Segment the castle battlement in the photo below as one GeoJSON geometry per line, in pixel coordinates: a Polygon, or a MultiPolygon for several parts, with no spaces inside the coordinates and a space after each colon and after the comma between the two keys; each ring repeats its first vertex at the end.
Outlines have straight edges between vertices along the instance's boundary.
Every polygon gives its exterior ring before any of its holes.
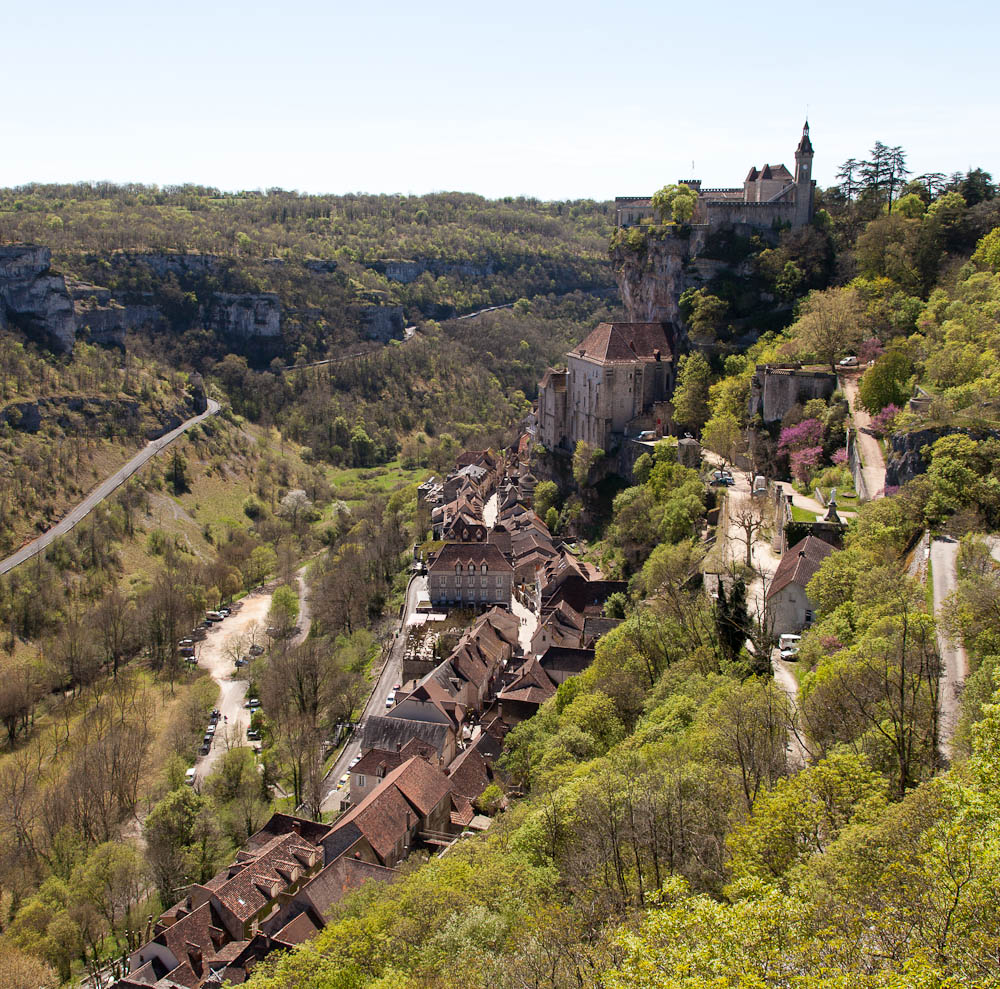
{"type": "MultiPolygon", "coordinates": [[[[700,179],[679,180],[678,184],[687,185],[699,194],[693,219],[695,223],[716,227],[737,222],[760,227],[770,227],[775,223],[790,224],[793,228],[808,225],[813,218],[815,182],[810,178],[814,153],[809,134],[809,125],[806,121],[795,155],[795,172],[793,176],[784,165],[764,165],[763,169],[751,168],[742,186],[726,188],[702,188],[700,179]]],[[[616,197],[616,226],[627,227],[658,221],[651,196],[641,197],[616,197]]]]}

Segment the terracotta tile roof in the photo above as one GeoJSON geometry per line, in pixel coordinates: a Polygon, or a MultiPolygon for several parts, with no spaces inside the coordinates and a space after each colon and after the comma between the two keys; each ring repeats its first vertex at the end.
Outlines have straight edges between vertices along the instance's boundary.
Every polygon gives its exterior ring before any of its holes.
{"type": "Polygon", "coordinates": [[[405,760],[401,752],[373,749],[367,751],[356,765],[351,769],[352,773],[375,777],[378,776],[378,771],[381,767],[383,778],[404,762],[405,760]]]}
{"type": "Polygon", "coordinates": [[[387,882],[396,878],[397,873],[392,869],[348,856],[340,856],[329,864],[296,894],[295,899],[299,904],[307,904],[314,914],[316,919],[325,919],[331,907],[342,900],[347,893],[359,888],[368,880],[387,882]]]}
{"type": "Polygon", "coordinates": [[[513,681],[497,696],[500,701],[509,700],[540,704],[556,693],[556,686],[537,660],[533,658],[525,662],[513,681]]]}
{"type": "Polygon", "coordinates": [[[201,964],[199,968],[204,974],[197,974],[190,963],[184,961],[160,980],[158,987],[166,988],[177,986],[187,989],[197,989],[202,984],[204,976],[208,974],[201,964]]]}
{"type": "Polygon", "coordinates": [[[425,816],[450,792],[446,776],[415,756],[398,767],[388,775],[382,785],[351,809],[335,823],[332,834],[349,825],[355,826],[367,840],[380,859],[386,861],[392,853],[398,841],[425,816]]]}
{"type": "Polygon", "coordinates": [[[573,609],[586,615],[600,613],[604,603],[612,593],[628,590],[625,581],[603,580],[588,581],[584,577],[573,575],[562,582],[552,594],[543,600],[542,608],[545,613],[563,601],[567,602],[573,609]]]}
{"type": "Polygon", "coordinates": [[[823,562],[835,550],[829,544],[813,536],[808,536],[786,551],[778,565],[767,593],[768,600],[793,582],[804,588],[823,562]]]}
{"type": "Polygon", "coordinates": [[[320,860],[319,848],[293,833],[276,836],[262,846],[257,855],[215,892],[217,899],[240,920],[246,922],[280,892],[294,883],[320,860]]]}
{"type": "Polygon", "coordinates": [[[276,836],[294,832],[298,833],[302,838],[319,846],[323,836],[330,830],[330,825],[282,813],[274,813],[265,825],[257,832],[248,839],[243,848],[249,851],[255,851],[276,836]]]}
{"type": "Polygon", "coordinates": [[[475,810],[468,798],[460,795],[452,794],[452,809],[450,813],[450,821],[454,826],[461,827],[466,827],[472,820],[475,816],[475,810]]]}
{"type": "Polygon", "coordinates": [[[172,924],[153,938],[153,941],[167,948],[179,964],[189,959],[189,954],[201,952],[202,957],[208,957],[228,938],[221,924],[217,923],[211,903],[204,903],[189,914],[172,924]]]}
{"type": "Polygon", "coordinates": [[[321,928],[314,923],[307,913],[302,912],[273,935],[275,939],[294,945],[301,943],[313,937],[321,928]]]}
{"type": "Polygon", "coordinates": [[[471,799],[478,797],[489,784],[493,776],[482,753],[476,746],[469,746],[452,764],[448,770],[448,776],[453,793],[471,799]]]}
{"type": "Polygon", "coordinates": [[[446,775],[420,758],[412,758],[401,767],[393,783],[424,818],[430,814],[450,791],[450,784],[446,775]]]}
{"type": "Polygon", "coordinates": [[[582,357],[601,363],[632,363],[640,361],[672,360],[671,336],[665,323],[622,322],[618,323],[602,323],[568,354],[572,357],[582,357]]]}

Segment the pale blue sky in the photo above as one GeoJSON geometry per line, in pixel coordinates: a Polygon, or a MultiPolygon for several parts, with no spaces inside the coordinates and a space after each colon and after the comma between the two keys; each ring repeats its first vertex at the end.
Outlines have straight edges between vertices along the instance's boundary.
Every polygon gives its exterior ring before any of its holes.
{"type": "Polygon", "coordinates": [[[189,0],[160,4],[114,0],[53,0],[32,6],[0,0],[0,72],[4,109],[0,127],[0,184],[98,179],[166,184],[190,181],[231,189],[276,186],[313,192],[415,192],[455,189],[493,196],[527,194],[549,199],[643,194],[677,178],[699,177],[708,185],[740,184],[751,164],[785,161],[789,168],[808,104],[819,184],[832,184],[840,161],[862,156],[876,139],[905,147],[914,173],[984,167],[1000,179],[999,4],[994,0],[845,2],[836,4],[738,2],[670,4],[629,0],[613,3],[512,0],[490,6],[452,2],[368,4],[189,0]]]}

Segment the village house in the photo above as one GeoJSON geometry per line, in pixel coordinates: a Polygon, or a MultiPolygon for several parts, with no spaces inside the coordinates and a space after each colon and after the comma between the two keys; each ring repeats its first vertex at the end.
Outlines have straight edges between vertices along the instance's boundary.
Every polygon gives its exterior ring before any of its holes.
{"type": "Polygon", "coordinates": [[[375,749],[389,752],[400,751],[412,740],[416,739],[430,746],[435,753],[440,766],[450,765],[457,753],[457,734],[453,723],[418,721],[395,717],[377,716],[373,715],[365,719],[360,747],[362,753],[375,749]]]}
{"type": "MultiPolygon", "coordinates": [[[[547,449],[572,453],[580,440],[608,452],[618,448],[629,430],[630,424],[656,404],[672,397],[675,380],[674,354],[675,334],[673,328],[663,323],[602,323],[566,356],[566,370],[548,369],[540,382],[537,410],[538,438],[547,449]]],[[[634,428],[631,435],[637,435],[642,430],[634,428]]],[[[660,422],[661,434],[665,424],[660,422]]]]}
{"type": "Polygon", "coordinates": [[[512,596],[513,568],[496,546],[488,543],[483,545],[460,543],[448,543],[431,560],[428,571],[428,590],[432,605],[501,606],[509,608],[512,596]]]}
{"type": "Polygon", "coordinates": [[[786,551],[779,563],[766,594],[766,604],[771,616],[773,635],[800,633],[814,621],[815,606],[806,593],[806,587],[825,559],[835,551],[830,544],[814,536],[808,536],[786,551]]]}
{"type": "Polygon", "coordinates": [[[451,788],[446,775],[416,755],[387,774],[382,784],[339,818],[323,841],[327,860],[332,861],[345,853],[367,859],[370,853],[376,863],[391,868],[407,857],[413,845],[427,843],[436,844],[444,841],[444,837],[455,833],[450,822],[453,805],[451,788]]]}

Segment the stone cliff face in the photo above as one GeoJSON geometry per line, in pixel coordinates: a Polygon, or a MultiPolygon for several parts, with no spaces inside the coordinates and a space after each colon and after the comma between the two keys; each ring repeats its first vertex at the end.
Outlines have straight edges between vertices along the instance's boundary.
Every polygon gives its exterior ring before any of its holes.
{"type": "Polygon", "coordinates": [[[628,321],[636,322],[669,322],[680,325],[679,297],[690,283],[685,268],[691,254],[690,238],[673,236],[662,240],[649,239],[646,251],[638,252],[619,245],[612,251],[612,262],[628,321]]]}
{"type": "Polygon", "coordinates": [[[383,274],[390,280],[407,284],[413,282],[425,272],[429,272],[436,277],[454,275],[481,278],[493,275],[496,267],[493,261],[485,261],[480,263],[469,261],[449,261],[438,259],[418,259],[409,260],[400,259],[375,261],[370,264],[373,269],[383,274]]]}
{"type": "Polygon", "coordinates": [[[392,339],[403,339],[405,321],[403,306],[385,306],[373,305],[352,307],[351,316],[357,320],[361,334],[368,339],[386,342],[392,339]]]}
{"type": "Polygon", "coordinates": [[[277,295],[272,293],[244,294],[217,293],[202,307],[202,319],[205,327],[229,339],[245,341],[262,338],[272,339],[281,337],[281,306],[277,295]]]}
{"type": "Polygon", "coordinates": [[[85,283],[71,282],[68,287],[73,300],[77,337],[104,346],[114,346],[124,349],[127,323],[127,309],[112,298],[109,289],[85,283]]]}
{"type": "Polygon", "coordinates": [[[0,328],[10,325],[17,326],[34,339],[60,353],[67,353],[73,350],[76,333],[76,320],[72,301],[63,276],[50,271],[51,252],[48,248],[29,245],[0,246],[0,328]]]}

